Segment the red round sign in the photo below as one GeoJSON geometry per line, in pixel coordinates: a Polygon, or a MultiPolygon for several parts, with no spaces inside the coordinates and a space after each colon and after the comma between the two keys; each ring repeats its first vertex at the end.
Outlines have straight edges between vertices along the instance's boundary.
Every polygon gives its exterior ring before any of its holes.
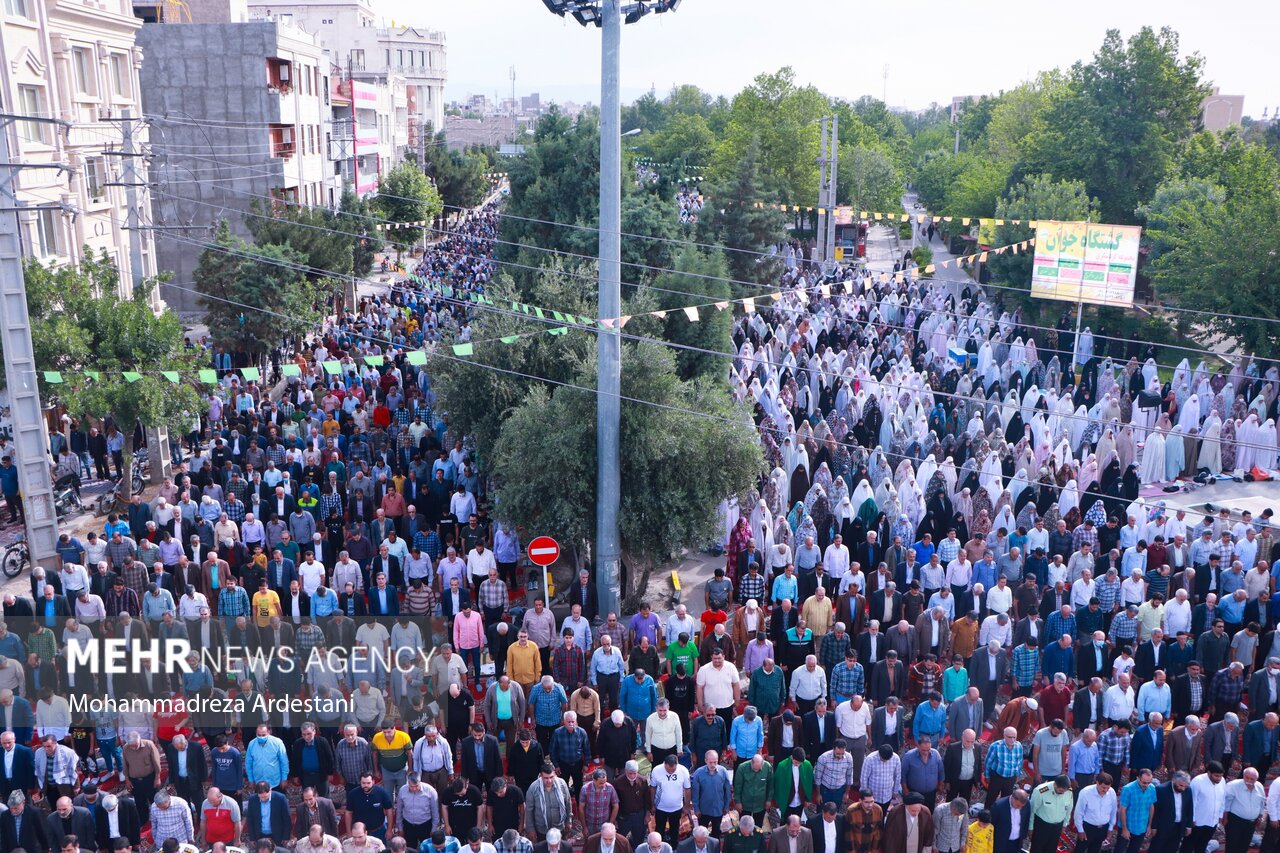
{"type": "Polygon", "coordinates": [[[560,554],[560,548],[557,542],[551,537],[541,536],[532,540],[528,546],[528,554],[530,561],[539,566],[549,566],[556,562],[560,554]]]}

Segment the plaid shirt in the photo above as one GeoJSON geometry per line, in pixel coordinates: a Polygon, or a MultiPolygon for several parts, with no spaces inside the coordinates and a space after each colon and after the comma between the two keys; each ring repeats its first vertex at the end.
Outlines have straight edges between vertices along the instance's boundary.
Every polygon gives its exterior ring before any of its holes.
{"type": "Polygon", "coordinates": [[[27,643],[28,652],[36,654],[41,663],[51,662],[55,659],[57,652],[57,643],[53,631],[46,629],[37,633],[33,633],[28,636],[27,643]]]}
{"type": "Polygon", "coordinates": [[[951,561],[955,560],[960,551],[961,544],[958,539],[952,540],[949,538],[945,538],[937,545],[937,552],[940,563],[944,568],[949,565],[951,561]]]}
{"type": "Polygon", "coordinates": [[[846,819],[851,836],[853,853],[871,853],[879,849],[882,818],[883,813],[880,805],[873,805],[870,810],[864,810],[859,802],[849,807],[846,813],[846,819]]]}
{"type": "Polygon", "coordinates": [[[1039,670],[1039,648],[1031,648],[1023,644],[1014,649],[1012,657],[1012,673],[1014,682],[1018,685],[1024,687],[1033,684],[1036,675],[1039,670]]]}
{"type": "Polygon", "coordinates": [[[241,587],[224,587],[219,594],[218,603],[218,615],[224,619],[233,619],[240,616],[249,616],[250,602],[247,592],[241,587]]]}
{"type": "Polygon", "coordinates": [[[154,838],[166,839],[173,838],[182,843],[194,842],[194,830],[190,808],[184,799],[175,795],[171,795],[169,807],[163,809],[153,803],[150,808],[150,819],[151,831],[154,838]]]}
{"type": "Polygon", "coordinates": [[[506,845],[501,835],[493,842],[496,853],[533,853],[533,844],[529,839],[522,836],[511,846],[506,845]]]}
{"type": "Polygon", "coordinates": [[[1024,746],[1018,741],[1011,747],[1002,739],[992,744],[988,749],[984,766],[987,773],[997,775],[1003,778],[1015,778],[1021,774],[1024,760],[1024,746]]]}
{"type": "Polygon", "coordinates": [[[246,510],[245,504],[240,500],[232,501],[228,500],[223,505],[223,510],[226,514],[229,520],[238,524],[243,522],[245,518],[246,510]]]}
{"type": "Polygon", "coordinates": [[[1111,581],[1107,581],[1105,574],[1095,580],[1095,595],[1099,600],[1102,612],[1110,612],[1120,599],[1121,591],[1121,582],[1118,577],[1111,581]]]}
{"type": "Polygon", "coordinates": [[[611,810],[619,801],[616,791],[612,785],[606,782],[602,788],[592,782],[583,785],[579,796],[586,833],[592,834],[600,831],[601,825],[609,820],[611,810]]]}
{"type": "Polygon", "coordinates": [[[1102,761],[1117,765],[1127,765],[1129,758],[1129,753],[1132,736],[1126,732],[1118,735],[1110,728],[1098,736],[1098,745],[1102,761]]]}
{"type": "Polygon", "coordinates": [[[414,536],[413,545],[429,557],[434,565],[437,561],[441,552],[442,543],[438,535],[433,529],[429,531],[418,531],[414,536]]]}
{"type": "Polygon", "coordinates": [[[138,594],[131,588],[127,586],[121,588],[119,593],[113,586],[105,592],[104,601],[105,609],[108,619],[114,621],[121,612],[129,612],[133,618],[140,618],[141,609],[138,594]]]}
{"type": "Polygon", "coordinates": [[[745,605],[747,601],[753,599],[760,603],[765,603],[766,578],[759,571],[753,575],[750,572],[738,581],[737,602],[741,605],[745,605]]]}
{"type": "Polygon", "coordinates": [[[819,650],[819,663],[829,674],[836,665],[844,661],[845,653],[851,646],[851,640],[848,634],[838,637],[833,632],[825,635],[822,639],[819,650]]]}
{"type": "Polygon", "coordinates": [[[1059,638],[1065,634],[1074,638],[1077,632],[1076,617],[1072,615],[1064,617],[1060,612],[1053,612],[1046,621],[1046,642],[1059,638]]]}
{"type": "Polygon", "coordinates": [[[878,754],[873,753],[867,756],[864,762],[861,774],[860,787],[870,789],[878,803],[888,803],[901,789],[901,761],[898,755],[892,755],[888,761],[881,760],[878,754]]]}
{"type": "Polygon", "coordinates": [[[1136,617],[1131,617],[1123,611],[1116,614],[1113,618],[1110,631],[1109,639],[1118,646],[1123,640],[1132,643],[1137,639],[1138,625],[1136,617]]]}
{"type": "Polygon", "coordinates": [[[357,736],[354,745],[350,744],[344,736],[334,748],[335,767],[346,783],[352,785],[357,784],[363,772],[374,772],[370,743],[362,737],[357,736]]]}
{"type": "Polygon", "coordinates": [[[481,607],[505,610],[509,602],[507,584],[500,579],[486,579],[479,585],[479,596],[481,607]]]}
{"type": "Polygon", "coordinates": [[[528,703],[533,710],[534,721],[536,725],[545,727],[558,725],[561,719],[563,706],[568,704],[568,698],[563,688],[557,684],[548,692],[539,685],[535,685],[531,691],[528,703]]]}
{"type": "Polygon", "coordinates": [[[1230,667],[1226,667],[1216,672],[1211,685],[1211,700],[1212,704],[1225,707],[1229,710],[1235,709],[1240,702],[1245,684],[1243,676],[1237,677],[1232,677],[1230,667]]]}
{"type": "Polygon", "coordinates": [[[832,694],[847,697],[865,693],[865,671],[861,664],[855,662],[852,667],[848,666],[846,661],[842,660],[830,670],[829,687],[832,694]]]}
{"type": "Polygon", "coordinates": [[[335,492],[328,492],[321,495],[319,499],[320,516],[323,520],[328,518],[331,510],[337,510],[339,517],[343,516],[343,505],[341,496],[335,492]]]}
{"type": "MultiPolygon", "coordinates": [[[[133,590],[140,596],[146,589],[149,582],[149,568],[139,561],[134,561],[124,565],[121,571],[121,575],[127,587],[133,590]]],[[[113,562],[113,566],[121,564],[113,562]]]]}
{"type": "Polygon", "coordinates": [[[837,758],[833,750],[821,754],[814,768],[814,781],[816,785],[828,788],[842,788],[852,784],[853,768],[853,757],[847,753],[841,758],[837,758]]]}
{"type": "Polygon", "coordinates": [[[324,632],[315,623],[304,628],[300,626],[295,633],[296,658],[305,665],[314,649],[325,642],[324,632]]]}
{"type": "Polygon", "coordinates": [[[1079,552],[1082,544],[1087,542],[1093,547],[1095,555],[1097,553],[1098,539],[1096,528],[1091,526],[1087,527],[1083,524],[1077,526],[1072,535],[1072,541],[1073,551],[1079,552]]]}
{"type": "Polygon", "coordinates": [[[574,689],[581,685],[586,679],[585,658],[583,651],[575,642],[567,647],[562,644],[556,647],[552,654],[552,674],[556,682],[564,686],[568,689],[574,689]]]}
{"type": "Polygon", "coordinates": [[[109,541],[106,547],[106,555],[113,568],[123,566],[127,559],[136,555],[138,547],[130,537],[122,537],[120,543],[109,541]]]}

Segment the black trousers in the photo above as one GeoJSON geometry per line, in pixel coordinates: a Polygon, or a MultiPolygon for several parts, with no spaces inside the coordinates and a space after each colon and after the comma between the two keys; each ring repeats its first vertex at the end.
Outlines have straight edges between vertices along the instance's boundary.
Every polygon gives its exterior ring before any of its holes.
{"type": "Polygon", "coordinates": [[[611,711],[618,708],[620,685],[620,673],[611,674],[601,674],[597,676],[597,687],[600,698],[605,708],[611,711]]]}
{"type": "Polygon", "coordinates": [[[1042,821],[1036,823],[1031,834],[1030,843],[1030,853],[1056,853],[1062,829],[1064,824],[1050,824],[1042,821]]]}
{"type": "Polygon", "coordinates": [[[645,843],[647,832],[647,813],[642,812],[627,814],[619,814],[616,823],[618,832],[631,842],[632,850],[638,850],[641,844],[645,843]]]}
{"type": "Polygon", "coordinates": [[[662,835],[664,841],[674,846],[678,841],[682,811],[670,812],[655,810],[655,830],[662,835]]]}
{"type": "Polygon", "coordinates": [[[700,815],[698,817],[698,824],[709,829],[711,837],[719,839],[721,835],[720,829],[721,819],[721,815],[700,815]]]}
{"type": "MultiPolygon", "coordinates": [[[[1100,853],[1103,845],[1109,833],[1109,826],[1105,825],[1095,825],[1085,823],[1085,832],[1086,840],[1084,846],[1084,853],[1100,853]]],[[[1081,853],[1081,846],[1078,842],[1076,848],[1077,853],[1081,853]]]]}
{"type": "Polygon", "coordinates": [[[422,842],[430,838],[433,828],[433,821],[429,821],[419,824],[415,824],[404,820],[402,833],[410,851],[418,848],[422,842]]]}
{"type": "Polygon", "coordinates": [[[325,797],[329,797],[329,787],[328,776],[318,773],[300,773],[300,780],[302,788],[311,787],[315,788],[317,796],[325,797]]]}
{"type": "Polygon", "coordinates": [[[1226,816],[1225,835],[1225,851],[1246,851],[1250,845],[1256,822],[1241,818],[1232,813],[1228,812],[1226,816]]]}
{"type": "Polygon", "coordinates": [[[1184,837],[1181,847],[1181,853],[1205,853],[1207,845],[1214,835],[1217,828],[1216,826],[1193,826],[1189,835],[1184,837]]]}
{"type": "Polygon", "coordinates": [[[145,810],[149,812],[156,790],[156,777],[154,775],[140,778],[130,777],[129,781],[132,787],[133,796],[140,811],[145,810]]]}
{"type": "Polygon", "coordinates": [[[569,786],[571,792],[576,799],[582,787],[584,774],[584,762],[581,760],[573,764],[565,764],[560,767],[562,777],[569,786]]]}
{"type": "Polygon", "coordinates": [[[985,805],[989,810],[999,797],[1011,796],[1016,783],[1016,777],[1003,777],[993,773],[988,775],[985,805]]]}

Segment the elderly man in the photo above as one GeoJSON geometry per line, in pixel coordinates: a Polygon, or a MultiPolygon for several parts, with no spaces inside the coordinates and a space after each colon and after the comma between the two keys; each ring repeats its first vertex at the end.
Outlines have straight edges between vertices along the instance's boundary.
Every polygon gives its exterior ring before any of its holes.
{"type": "Polygon", "coordinates": [[[1164,762],[1169,772],[1184,771],[1193,776],[1200,773],[1204,764],[1203,750],[1204,744],[1203,722],[1198,715],[1188,715],[1183,725],[1175,727],[1166,739],[1164,762]]]}

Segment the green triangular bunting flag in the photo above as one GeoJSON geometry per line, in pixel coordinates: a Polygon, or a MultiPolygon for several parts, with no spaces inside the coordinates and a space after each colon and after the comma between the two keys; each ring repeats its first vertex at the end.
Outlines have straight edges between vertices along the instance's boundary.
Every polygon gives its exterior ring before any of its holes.
{"type": "Polygon", "coordinates": [[[122,374],[125,380],[130,383],[134,383],[142,378],[140,373],[129,371],[124,371],[122,374]]]}
{"type": "Polygon", "coordinates": [[[162,371],[162,375],[173,384],[178,384],[180,381],[180,374],[176,371],[162,371]]]}
{"type": "Polygon", "coordinates": [[[427,354],[419,350],[407,352],[406,359],[409,364],[415,366],[424,366],[427,362],[427,354]]]}
{"type": "Polygon", "coordinates": [[[287,377],[297,377],[301,375],[301,370],[298,364],[284,364],[281,368],[282,374],[287,377]]]}
{"type": "Polygon", "coordinates": [[[454,354],[458,356],[469,356],[473,355],[474,347],[472,343],[468,342],[466,343],[454,344],[452,347],[454,354]]]}
{"type": "Polygon", "coordinates": [[[239,369],[244,379],[248,381],[256,381],[260,380],[260,373],[258,368],[254,367],[247,367],[239,369]]]}
{"type": "Polygon", "coordinates": [[[519,339],[519,335],[511,335],[507,336],[500,337],[500,341],[505,344],[513,344],[519,339]]]}
{"type": "Polygon", "coordinates": [[[201,382],[208,384],[217,384],[218,380],[217,373],[214,369],[202,369],[198,371],[198,375],[201,382]]]}
{"type": "Polygon", "coordinates": [[[53,384],[62,384],[64,381],[60,372],[56,371],[44,371],[44,379],[46,383],[53,384]]]}

